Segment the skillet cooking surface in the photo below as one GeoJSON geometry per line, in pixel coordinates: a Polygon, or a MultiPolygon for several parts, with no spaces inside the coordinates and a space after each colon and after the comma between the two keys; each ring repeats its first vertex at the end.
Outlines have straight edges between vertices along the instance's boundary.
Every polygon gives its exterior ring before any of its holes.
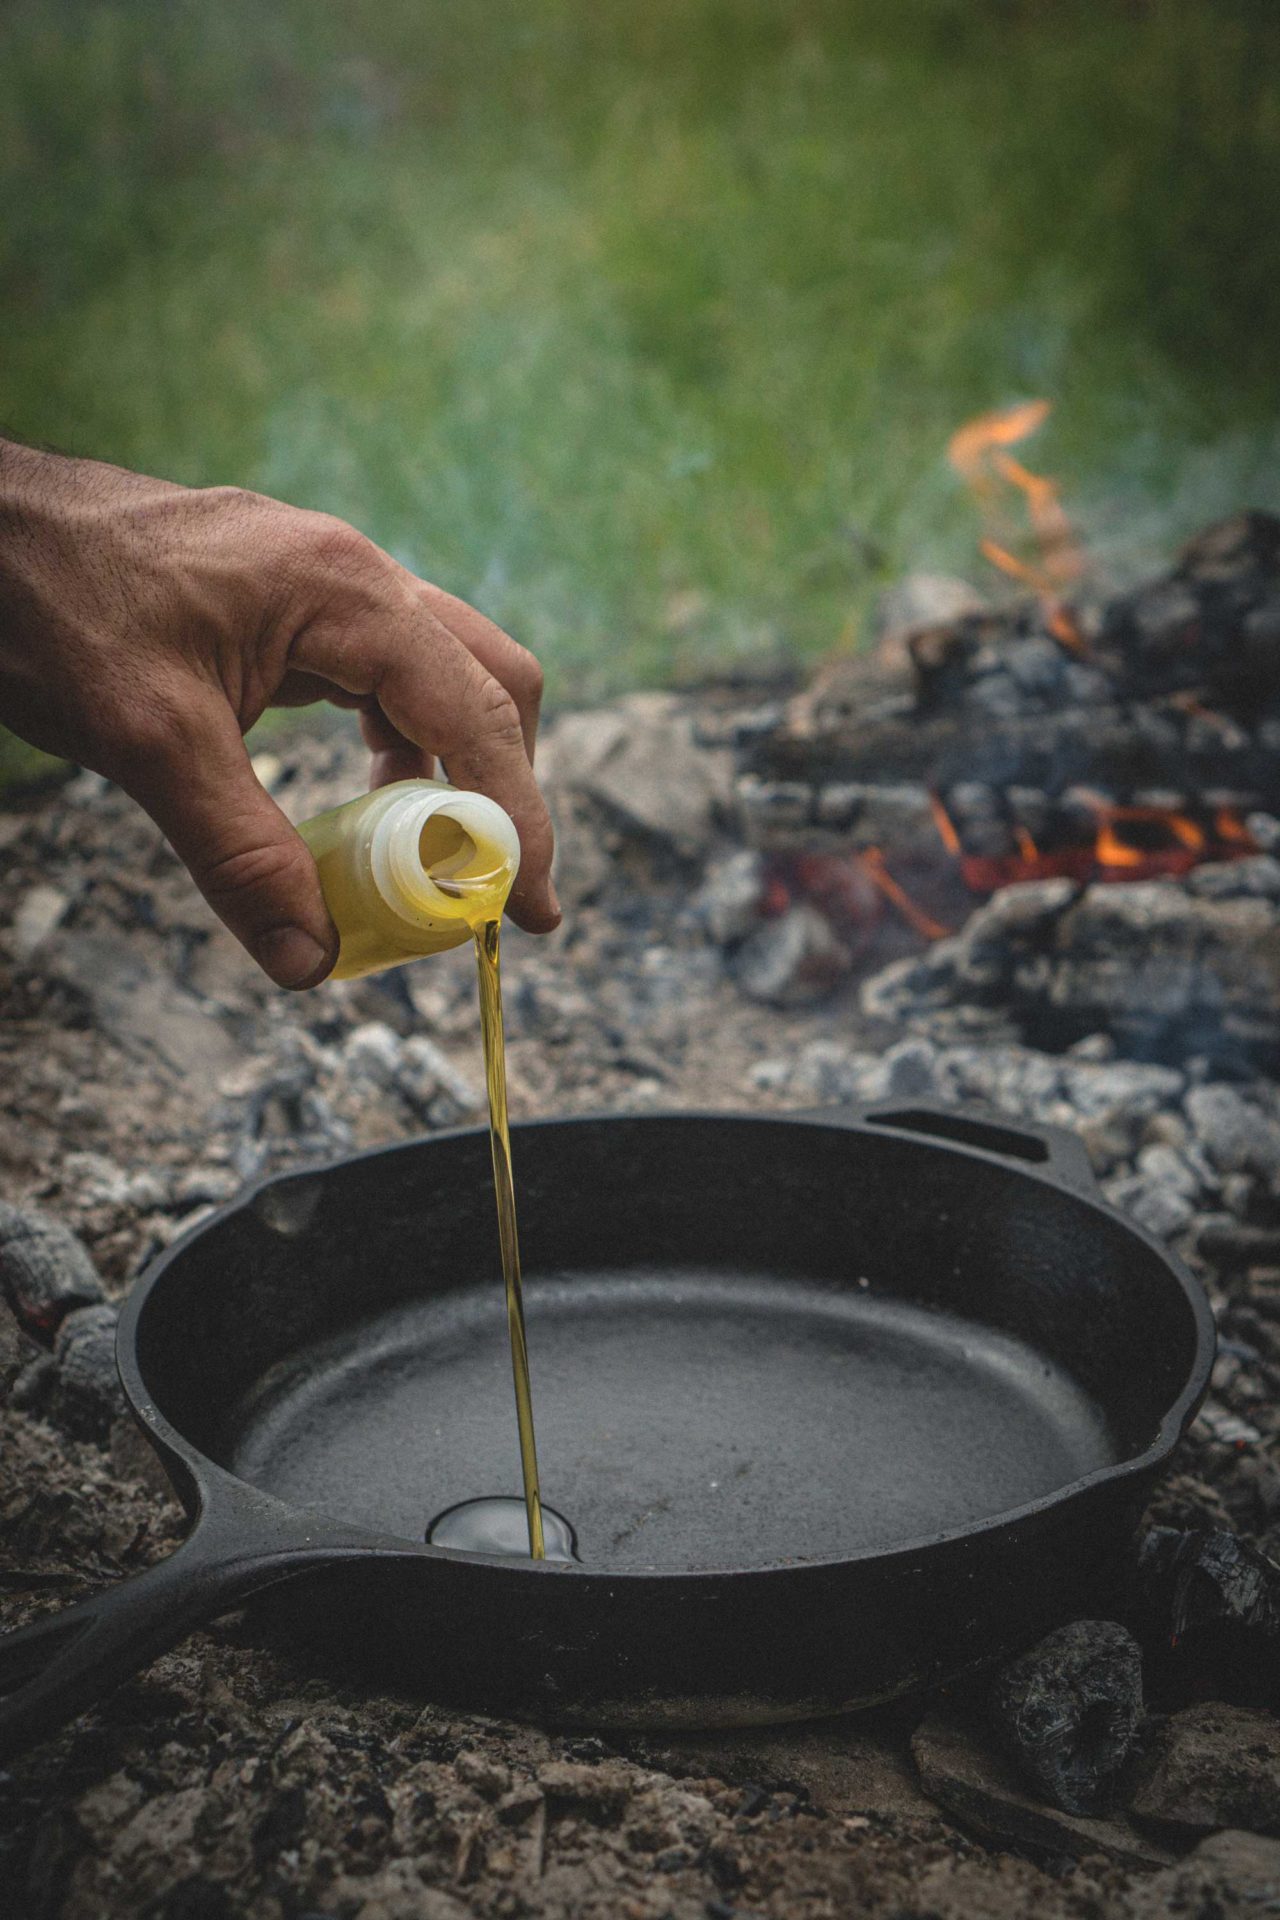
{"type": "MultiPolygon", "coordinates": [[[[1059,1366],[1017,1337],[865,1287],[717,1271],[635,1268],[527,1279],[526,1306],[544,1500],[574,1525],[583,1564],[598,1570],[768,1565],[887,1548],[993,1518],[1114,1462],[1119,1454],[1096,1402],[1059,1366]]],[[[302,1349],[270,1370],[234,1410],[223,1433],[231,1469],[285,1501],[419,1542],[439,1511],[476,1496],[520,1491],[507,1330],[500,1297],[486,1272],[486,1284],[404,1304],[302,1349]]]]}

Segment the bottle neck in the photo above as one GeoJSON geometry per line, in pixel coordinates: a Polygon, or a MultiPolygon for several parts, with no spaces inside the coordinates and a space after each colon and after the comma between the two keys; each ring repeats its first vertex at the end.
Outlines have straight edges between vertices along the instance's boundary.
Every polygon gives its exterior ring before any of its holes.
{"type": "Polygon", "coordinates": [[[520,846],[514,825],[503,809],[483,795],[434,786],[425,790],[414,783],[411,789],[396,797],[379,819],[369,845],[373,883],[388,909],[410,924],[453,922],[474,926],[499,917],[519,865],[520,846]]]}

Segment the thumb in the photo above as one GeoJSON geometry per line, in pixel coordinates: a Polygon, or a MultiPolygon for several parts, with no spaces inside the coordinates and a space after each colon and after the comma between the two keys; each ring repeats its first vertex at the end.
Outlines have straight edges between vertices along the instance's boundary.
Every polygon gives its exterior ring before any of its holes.
{"type": "Polygon", "coordinates": [[[300,836],[258,781],[230,709],[224,715],[215,712],[188,743],[180,765],[164,765],[164,755],[153,760],[144,777],[127,783],[190,871],[203,896],[271,979],[281,987],[297,989],[317,985],[330,971],[337,957],[338,936],[325,903],[315,861],[300,836]]]}

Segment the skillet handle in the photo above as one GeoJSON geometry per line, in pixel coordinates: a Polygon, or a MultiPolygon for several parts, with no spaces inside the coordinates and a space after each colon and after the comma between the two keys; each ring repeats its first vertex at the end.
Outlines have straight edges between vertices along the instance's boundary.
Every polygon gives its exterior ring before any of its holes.
{"type": "Polygon", "coordinates": [[[252,1593],[320,1564],[370,1551],[370,1541],[334,1530],[310,1532],[290,1516],[287,1528],[266,1529],[264,1513],[247,1505],[244,1512],[204,1513],[186,1540],[164,1561],[91,1597],[0,1638],[0,1763],[40,1742],[180,1641],[194,1626],[233,1607],[252,1593]]]}
{"type": "Polygon", "coordinates": [[[981,1106],[956,1107],[926,1099],[905,1099],[859,1107],[847,1106],[810,1110],[793,1117],[873,1126],[979,1149],[1022,1167],[1040,1167],[1061,1184],[1089,1198],[1098,1198],[1099,1188],[1086,1149],[1076,1134],[1067,1129],[1050,1125],[1028,1126],[981,1106]]]}

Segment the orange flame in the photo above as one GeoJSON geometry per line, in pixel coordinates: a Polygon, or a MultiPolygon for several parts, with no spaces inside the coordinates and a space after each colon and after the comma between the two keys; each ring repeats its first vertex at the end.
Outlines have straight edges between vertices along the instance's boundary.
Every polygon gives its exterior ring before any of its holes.
{"type": "Polygon", "coordinates": [[[1180,851],[1191,857],[1184,863],[1189,866],[1204,853],[1207,843],[1206,833],[1195,821],[1173,810],[1150,807],[1115,806],[1099,801],[1091,803],[1099,822],[1094,853],[1102,867],[1149,868],[1153,863],[1181,865],[1180,851]],[[1153,830],[1157,845],[1143,847],[1119,831],[1126,824],[1153,830]],[[1163,847],[1158,844],[1161,836],[1165,839],[1163,847]]]}
{"type": "Polygon", "coordinates": [[[960,839],[946,809],[937,793],[931,790],[929,794],[929,803],[933,819],[944,846],[951,855],[959,857],[962,851],[960,839]]]}
{"type": "Polygon", "coordinates": [[[1093,831],[1043,851],[1023,824],[1010,823],[1017,852],[1003,855],[968,854],[940,796],[930,795],[933,818],[945,850],[957,860],[966,885],[975,893],[988,894],[1015,882],[1051,878],[1070,878],[1081,882],[1130,880],[1183,874],[1203,860],[1232,860],[1257,852],[1257,843],[1237,811],[1224,805],[1198,819],[1170,808],[1113,804],[1099,795],[1082,795],[1094,817],[1093,831]]]}
{"type": "Polygon", "coordinates": [[[1033,589],[1040,597],[1049,629],[1060,642],[1076,651],[1084,651],[1083,638],[1060,596],[1084,571],[1084,557],[1053,480],[1032,472],[1006,450],[1039,428],[1051,412],[1051,402],[1039,400],[982,414],[959,428],[948,443],[949,461],[974,493],[986,525],[979,551],[1001,571],[1033,589]],[[1012,490],[1022,499],[1035,543],[1034,555],[1025,559],[1013,551],[1007,527],[1012,490]]]}
{"type": "Polygon", "coordinates": [[[1244,853],[1255,853],[1258,849],[1254,837],[1234,809],[1224,806],[1217,809],[1214,819],[1214,832],[1220,842],[1241,848],[1244,853]]]}
{"type": "Polygon", "coordinates": [[[946,936],[950,930],[919,907],[901,885],[887,870],[880,848],[873,846],[864,850],[859,857],[863,871],[881,893],[898,911],[909,925],[927,941],[933,941],[946,936]]]}

